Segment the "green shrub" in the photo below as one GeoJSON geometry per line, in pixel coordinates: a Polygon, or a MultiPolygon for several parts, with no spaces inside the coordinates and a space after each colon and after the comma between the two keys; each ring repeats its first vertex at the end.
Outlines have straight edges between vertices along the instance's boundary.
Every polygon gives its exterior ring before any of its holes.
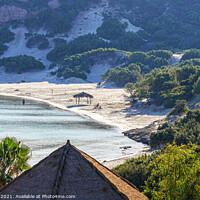
{"type": "Polygon", "coordinates": [[[7,28],[8,27],[4,27],[0,29],[0,43],[8,43],[12,41],[13,39],[14,41],[15,36],[16,35],[7,28]]]}
{"type": "Polygon", "coordinates": [[[49,42],[47,38],[43,35],[35,35],[31,37],[30,37],[27,42],[26,45],[28,48],[32,48],[36,46],[37,46],[37,48],[42,50],[43,49],[47,49],[49,46],[49,42]]]}
{"type": "Polygon", "coordinates": [[[7,73],[8,71],[9,73],[13,72],[20,73],[30,71],[41,70],[45,69],[45,67],[41,62],[36,60],[34,57],[30,56],[23,55],[25,56],[18,56],[5,58],[1,59],[1,65],[4,65],[7,73]]]}

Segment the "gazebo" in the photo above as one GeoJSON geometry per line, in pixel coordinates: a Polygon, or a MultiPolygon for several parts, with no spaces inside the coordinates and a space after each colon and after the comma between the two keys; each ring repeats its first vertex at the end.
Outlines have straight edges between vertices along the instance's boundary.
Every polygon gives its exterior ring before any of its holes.
{"type": "Polygon", "coordinates": [[[80,102],[80,98],[85,98],[83,97],[87,98],[87,103],[89,103],[88,99],[90,99],[90,105],[91,103],[91,99],[94,98],[93,96],[87,93],[84,92],[77,94],[72,97],[76,98],[76,104],[80,105],[79,104],[80,102]]]}
{"type": "Polygon", "coordinates": [[[135,186],[126,180],[120,177],[91,157],[70,144],[69,140],[66,145],[58,149],[30,169],[26,171],[10,183],[0,189],[0,196],[7,196],[17,200],[20,199],[26,199],[26,196],[31,195],[33,199],[37,198],[42,199],[56,199],[60,200],[70,196],[78,200],[143,200],[149,200],[146,196],[139,192],[135,186]]]}

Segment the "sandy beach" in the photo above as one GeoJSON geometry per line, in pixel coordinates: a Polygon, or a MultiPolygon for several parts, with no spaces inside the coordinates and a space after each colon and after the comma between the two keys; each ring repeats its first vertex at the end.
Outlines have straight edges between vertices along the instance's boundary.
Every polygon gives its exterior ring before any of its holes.
{"type": "MultiPolygon", "coordinates": [[[[119,128],[122,131],[126,131],[135,128],[141,128],[148,125],[154,121],[165,118],[168,111],[164,110],[149,109],[135,108],[130,105],[128,98],[129,94],[123,89],[117,89],[97,88],[97,83],[81,84],[51,84],[47,82],[41,82],[37,83],[31,83],[9,84],[1,84],[0,91],[0,96],[5,96],[22,98],[36,101],[50,105],[50,106],[60,108],[58,109],[68,110],[84,116],[89,117],[101,123],[105,123],[119,128]],[[94,97],[91,104],[87,104],[87,99],[81,99],[80,105],[76,105],[76,101],[72,96],[81,92],[85,92],[90,94],[94,97]],[[99,103],[102,109],[97,109],[93,108],[99,103]]],[[[136,155],[131,155],[125,158],[121,158],[113,163],[113,161],[107,161],[109,162],[104,163],[107,167],[111,168],[126,161],[128,159],[136,155]],[[113,164],[107,164],[110,162],[113,164]]]]}

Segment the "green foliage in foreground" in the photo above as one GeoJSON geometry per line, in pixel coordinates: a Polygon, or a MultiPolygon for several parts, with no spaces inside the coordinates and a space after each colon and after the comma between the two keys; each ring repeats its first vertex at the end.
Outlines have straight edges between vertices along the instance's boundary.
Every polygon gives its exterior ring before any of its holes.
{"type": "Polygon", "coordinates": [[[119,166],[112,170],[117,173],[124,178],[125,178],[135,185],[139,190],[152,200],[198,200],[200,197],[200,153],[200,146],[190,144],[186,145],[178,146],[174,144],[172,145],[168,144],[162,152],[154,153],[150,156],[143,156],[138,158],[134,158],[119,166]]]}
{"type": "Polygon", "coordinates": [[[47,49],[49,46],[49,42],[47,38],[43,35],[42,35],[38,34],[40,35],[35,35],[29,38],[26,44],[26,45],[28,48],[32,48],[36,46],[37,46],[37,48],[41,50],[43,49],[47,49]]]}
{"type": "Polygon", "coordinates": [[[27,162],[30,157],[30,155],[29,148],[24,145],[23,145],[15,139],[7,137],[1,141],[0,142],[0,187],[1,187],[13,180],[16,176],[18,176],[21,172],[30,168],[27,162]]]}
{"type": "Polygon", "coordinates": [[[13,57],[3,58],[0,60],[0,66],[4,66],[6,70],[6,72],[10,73],[13,72],[19,73],[31,71],[40,70],[46,69],[45,68],[44,64],[37,60],[33,57],[32,56],[28,56],[24,55],[25,56],[17,56],[13,57]]]}
{"type": "Polygon", "coordinates": [[[0,56],[3,55],[4,51],[6,51],[8,48],[9,47],[1,43],[0,44],[0,56]]]}
{"type": "Polygon", "coordinates": [[[200,153],[200,147],[192,144],[184,145],[179,147],[176,145],[168,145],[161,156],[160,156],[152,163],[148,166],[148,170],[152,171],[150,175],[145,183],[145,187],[144,194],[151,198],[153,200],[196,200],[200,199],[200,156],[199,151],[200,153]]]}
{"type": "Polygon", "coordinates": [[[0,29],[0,43],[8,43],[12,41],[13,39],[14,41],[15,36],[16,35],[7,28],[8,27],[4,27],[0,29]]]}
{"type": "Polygon", "coordinates": [[[151,133],[150,140],[150,144],[151,148],[156,148],[166,144],[175,142],[178,145],[185,144],[189,144],[187,143],[191,142],[195,144],[200,145],[200,110],[195,110],[191,111],[188,111],[185,117],[173,125],[166,123],[159,127],[157,132],[151,133]]]}
{"type": "Polygon", "coordinates": [[[150,175],[151,171],[148,167],[149,164],[155,161],[157,157],[162,153],[160,152],[155,152],[150,156],[146,156],[146,155],[136,158],[134,158],[128,161],[123,164],[118,166],[111,170],[120,175],[122,177],[126,179],[135,185],[141,192],[144,190],[145,182],[150,175]]]}

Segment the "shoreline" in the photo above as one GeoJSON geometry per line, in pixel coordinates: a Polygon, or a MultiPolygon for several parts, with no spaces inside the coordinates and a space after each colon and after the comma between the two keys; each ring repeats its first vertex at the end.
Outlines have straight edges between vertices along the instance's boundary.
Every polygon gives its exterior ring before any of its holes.
{"type": "MultiPolygon", "coordinates": [[[[52,103],[52,102],[39,99],[33,97],[25,96],[21,96],[5,94],[0,93],[0,99],[1,97],[10,98],[14,98],[23,100],[23,99],[36,102],[44,105],[48,106],[53,109],[59,109],[59,110],[72,112],[72,113],[82,117],[91,119],[91,120],[96,122],[100,124],[109,126],[115,129],[122,134],[123,134],[121,129],[119,127],[99,121],[96,120],[87,115],[84,115],[74,111],[69,110],[71,109],[65,108],[61,105],[52,103]]],[[[111,169],[126,162],[127,161],[133,158],[136,158],[145,155],[150,155],[155,151],[150,151],[150,149],[148,145],[147,146],[143,148],[140,152],[135,154],[131,153],[127,155],[121,156],[120,157],[108,160],[101,161],[100,163],[106,167],[110,169],[111,169]]],[[[128,139],[132,140],[131,138],[128,139]]],[[[125,134],[124,137],[126,137],[125,134]]]]}
{"type": "MultiPolygon", "coordinates": [[[[9,84],[1,84],[0,93],[1,97],[13,98],[29,100],[49,106],[49,107],[71,112],[75,114],[83,117],[88,118],[100,124],[106,125],[111,127],[115,129],[122,134],[122,132],[135,128],[141,128],[149,124],[153,121],[164,118],[166,116],[166,112],[160,111],[154,111],[147,109],[140,110],[130,107],[129,101],[127,100],[128,94],[122,89],[115,89],[97,88],[97,84],[67,84],[69,85],[61,84],[52,84],[45,82],[39,83],[31,83],[9,84]],[[92,105],[86,105],[86,101],[81,100],[82,105],[77,106],[74,102],[73,95],[79,93],[84,91],[94,96],[94,98],[92,101],[92,105]],[[94,107],[99,101],[102,108],[101,110],[94,109],[94,107]]],[[[112,168],[119,164],[121,164],[130,159],[136,157],[149,153],[150,152],[143,152],[149,147],[145,146],[140,151],[140,153],[127,155],[111,160],[101,163],[110,168],[112,168]]]]}
{"type": "Polygon", "coordinates": [[[23,100],[23,99],[36,102],[44,105],[48,106],[53,109],[58,109],[63,111],[67,111],[82,117],[89,119],[98,123],[104,125],[111,127],[114,129],[115,129],[123,134],[123,130],[122,130],[118,127],[114,125],[106,123],[107,122],[103,122],[95,119],[88,115],[80,113],[77,111],[70,110],[70,109],[59,104],[55,104],[52,102],[36,98],[27,96],[21,96],[5,94],[0,93],[0,99],[1,97],[10,98],[15,98],[23,100]]]}

